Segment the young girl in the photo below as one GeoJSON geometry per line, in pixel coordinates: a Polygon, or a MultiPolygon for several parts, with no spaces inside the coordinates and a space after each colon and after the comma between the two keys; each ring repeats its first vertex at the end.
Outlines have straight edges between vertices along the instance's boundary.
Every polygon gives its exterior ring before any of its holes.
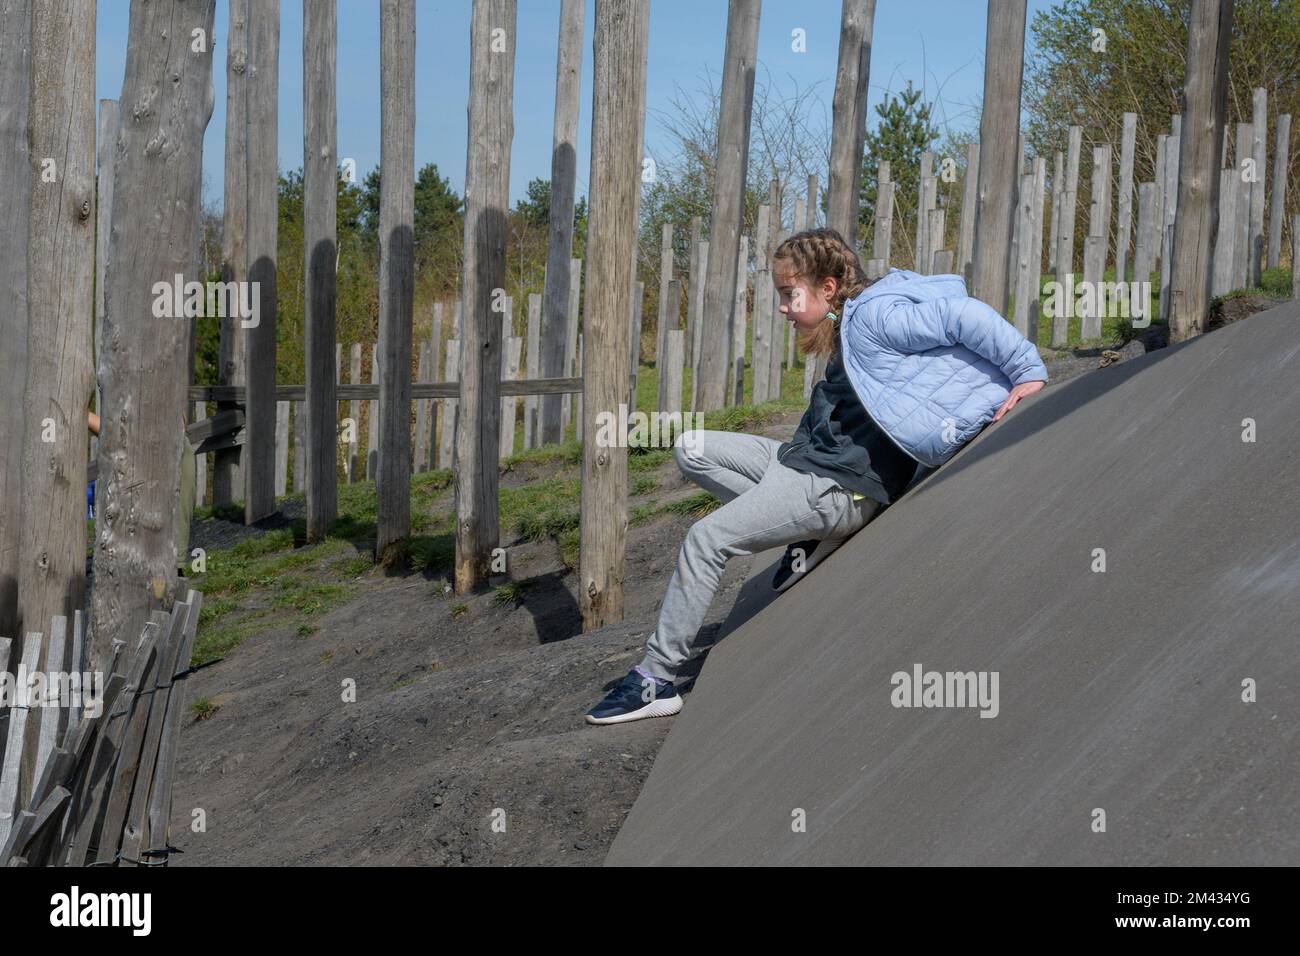
{"type": "Polygon", "coordinates": [[[788,545],[772,586],[783,591],[900,496],[923,468],[936,469],[989,422],[998,420],[1023,397],[1042,388],[1048,375],[1035,347],[988,305],[967,295],[962,278],[954,275],[924,276],[895,268],[875,282],[866,279],[855,253],[835,230],[823,228],[796,233],[777,246],[771,262],[782,313],[797,329],[803,355],[828,355],[825,378],[814,386],[809,405],[791,441],[713,430],[686,433],[675,442],[675,456],[681,472],[725,503],[689,528],[643,660],[585,717],[589,723],[607,724],[678,713],[683,701],[672,683],[706,614],[728,558],[788,545]]]}

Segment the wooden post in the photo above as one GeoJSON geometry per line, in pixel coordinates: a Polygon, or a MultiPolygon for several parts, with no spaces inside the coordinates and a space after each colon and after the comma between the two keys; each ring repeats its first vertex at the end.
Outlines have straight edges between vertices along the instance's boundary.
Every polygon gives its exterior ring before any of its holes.
{"type": "Polygon", "coordinates": [[[279,0],[249,0],[248,58],[247,227],[248,281],[254,283],[257,324],[246,329],[246,439],[241,458],[245,487],[245,522],[251,524],[274,513],[274,436],[275,426],[278,194],[277,140],[278,92],[279,0]]]}
{"type": "Polygon", "coordinates": [[[1234,246],[1232,289],[1246,288],[1249,282],[1249,203],[1252,184],[1247,178],[1253,143],[1253,127],[1251,123],[1238,123],[1236,130],[1235,151],[1236,173],[1241,182],[1238,193],[1236,231],[1234,246]]]}
{"type": "Polygon", "coordinates": [[[107,351],[100,361],[100,384],[106,413],[100,439],[99,511],[96,528],[93,671],[107,659],[113,637],[140,632],[152,611],[173,604],[177,564],[174,544],[183,435],[180,412],[186,400],[185,362],[176,362],[189,340],[188,323],[176,318],[153,317],[154,284],[190,270],[201,191],[201,154],[203,134],[212,109],[212,44],[199,53],[176,37],[212,36],[215,0],[188,4],[136,4],[133,8],[122,94],[123,103],[155,105],[149,109],[121,109],[102,340],[131,345],[107,351]],[[160,88],[160,75],[170,80],[160,88]]]}
{"type": "MultiPolygon", "coordinates": [[[[368,401],[367,436],[367,457],[365,473],[366,481],[376,480],[379,458],[379,444],[381,431],[379,411],[379,402],[377,398],[368,401]]],[[[376,344],[372,349],[372,357],[370,383],[376,385],[380,384],[379,357],[379,348],[376,344]]]]}
{"type": "MultiPolygon", "coordinates": [[[[570,281],[569,310],[565,335],[565,354],[564,377],[572,377],[577,375],[577,344],[580,313],[581,281],[583,262],[578,259],[572,259],[570,265],[570,281]]],[[[574,411],[573,396],[569,393],[564,393],[562,401],[562,422],[565,436],[573,423],[574,411]]]]}
{"type": "MultiPolygon", "coordinates": [[[[1171,281],[1172,298],[1169,313],[1170,342],[1182,341],[1204,331],[1213,273],[1211,247],[1216,222],[1219,180],[1218,168],[1226,109],[1233,10],[1232,0],[1194,0],[1189,28],[1185,90],[1186,123],[1182,133],[1178,195],[1171,281]]],[[[1261,186],[1260,215],[1263,211],[1261,186]]]]}
{"type": "Polygon", "coordinates": [[[746,312],[748,276],[749,237],[741,236],[737,268],[736,293],[733,308],[732,328],[733,338],[731,351],[732,373],[732,392],[730,404],[735,405],[743,404],[745,353],[747,339],[747,316],[746,312]]]}
{"type": "MultiPolygon", "coordinates": [[[[836,80],[832,105],[832,136],[825,226],[837,231],[856,253],[858,244],[858,222],[862,164],[867,118],[867,97],[874,26],[875,0],[843,0],[836,80]]],[[[824,375],[825,361],[818,359],[811,374],[814,382],[824,375]]],[[[755,329],[760,321],[755,314],[755,329]]]]}
{"type": "Polygon", "coordinates": [[[1251,154],[1254,160],[1254,179],[1250,191],[1250,229],[1247,253],[1249,260],[1249,286],[1253,288],[1260,285],[1265,240],[1264,229],[1265,194],[1268,169],[1266,153],[1267,137],[1267,90],[1258,86],[1252,90],[1252,131],[1251,154]]]}
{"type": "Polygon", "coordinates": [[[1212,297],[1222,295],[1232,290],[1236,240],[1237,207],[1240,179],[1234,168],[1219,169],[1219,196],[1213,260],[1213,275],[1210,293],[1212,297]]]}
{"type": "Polygon", "coordinates": [[[504,289],[510,149],[514,131],[513,116],[514,55],[516,38],[516,0],[474,0],[471,17],[471,64],[463,276],[461,286],[464,299],[459,396],[459,411],[464,427],[457,427],[455,593],[466,594],[487,583],[491,553],[499,543],[498,476],[500,369],[502,342],[492,303],[497,289],[504,289]]]}
{"type": "MultiPolygon", "coordinates": [[[[109,240],[111,233],[111,216],[115,158],[119,116],[117,100],[103,99],[99,104],[100,109],[97,150],[98,173],[97,178],[95,270],[95,326],[94,357],[98,357],[103,351],[99,334],[103,329],[104,301],[109,240]]],[[[90,461],[98,461],[98,437],[92,435],[90,461]]],[[[101,396],[96,385],[95,406],[97,413],[103,412],[101,396]]],[[[23,301],[27,294],[24,288],[23,301]]]]}
{"type": "Polygon", "coordinates": [[[1048,239],[1048,271],[1054,275],[1058,274],[1057,259],[1059,244],[1059,235],[1061,208],[1064,191],[1064,154],[1058,150],[1055,154],[1052,188],[1049,238],[1048,239]]]}
{"type": "Polygon", "coordinates": [[[1292,256],[1291,268],[1292,276],[1292,299],[1300,299],[1300,214],[1293,215],[1291,222],[1292,256]]]}
{"type": "Polygon", "coordinates": [[[1138,184],[1138,213],[1133,273],[1133,282],[1149,282],[1155,259],[1152,222],[1156,217],[1156,200],[1157,188],[1154,182],[1138,184]]]}
{"type": "MultiPolygon", "coordinates": [[[[683,331],[683,351],[685,330],[677,329],[681,298],[683,293],[681,279],[674,279],[669,282],[668,301],[668,332],[683,331]]],[[[665,335],[664,353],[658,363],[661,367],[661,383],[657,399],[657,407],[660,412],[668,411],[666,402],[671,390],[667,376],[671,373],[672,367],[669,361],[667,333],[665,335]]],[[[677,397],[677,408],[680,409],[680,393],[677,397]]],[[[679,393],[680,389],[681,373],[678,371],[679,393]]],[[[684,362],[684,350],[681,358],[684,362]]]]}
{"type": "Polygon", "coordinates": [[[753,337],[751,363],[753,381],[751,402],[756,405],[768,401],[768,379],[770,372],[770,331],[774,281],[769,253],[770,249],[769,237],[770,233],[771,205],[763,204],[758,209],[756,248],[756,268],[754,290],[753,325],[753,337]]]}
{"type": "Polygon", "coordinates": [[[286,401],[277,401],[276,406],[274,491],[276,498],[283,497],[287,492],[289,449],[289,421],[290,403],[286,401]]]}
{"type": "MultiPolygon", "coordinates": [[[[562,0],[560,7],[551,175],[551,200],[542,328],[540,335],[542,377],[569,377],[571,357],[567,350],[567,326],[571,310],[571,281],[576,169],[576,143],[580,104],[580,86],[585,0],[562,0]]],[[[550,394],[540,397],[541,443],[562,443],[567,425],[568,396],[550,394]]],[[[488,59],[483,61],[483,81],[487,81],[488,59]]],[[[508,113],[510,102],[504,103],[508,113]]],[[[513,24],[513,3],[510,15],[513,24]]]]}
{"type": "Polygon", "coordinates": [[[707,264],[703,311],[699,317],[702,327],[696,410],[710,411],[723,408],[727,374],[727,324],[715,319],[726,314],[733,300],[747,162],[760,12],[760,0],[730,0],[718,124],[716,164],[710,224],[710,253],[707,264]]]}
{"type": "Polygon", "coordinates": [[[666,414],[680,413],[682,409],[682,380],[685,361],[684,342],[686,333],[682,330],[670,330],[666,338],[665,353],[666,389],[661,411],[666,414]]]}
{"type": "MultiPolygon", "coordinates": [[[[442,424],[439,446],[439,468],[451,469],[453,466],[458,418],[458,400],[454,398],[443,399],[443,407],[441,416],[442,424]]],[[[448,382],[457,382],[460,357],[459,339],[448,339],[444,380],[448,382]]]]}
{"type": "Polygon", "coordinates": [[[643,329],[643,311],[645,282],[638,279],[635,286],[634,307],[631,331],[630,354],[630,376],[629,413],[635,412],[638,408],[638,379],[641,351],[641,340],[643,329]]]}
{"type": "MultiPolygon", "coordinates": [[[[503,406],[500,443],[500,459],[503,461],[514,454],[515,432],[518,408],[518,397],[513,395],[503,397],[503,406]]],[[[518,378],[522,353],[523,339],[517,336],[511,336],[506,339],[505,364],[502,374],[502,380],[514,380],[518,378]]],[[[581,395],[578,402],[581,404],[581,395]]]]}
{"type": "MultiPolygon", "coordinates": [[[[540,377],[540,365],[538,353],[540,344],[541,294],[532,293],[528,295],[526,366],[526,378],[532,380],[540,377]]],[[[524,449],[537,448],[540,431],[537,421],[538,395],[525,396],[524,411],[524,449]]]]}
{"type": "MultiPolygon", "coordinates": [[[[349,416],[351,420],[351,433],[348,448],[348,462],[347,475],[349,484],[359,481],[358,441],[361,427],[361,400],[355,399],[349,403],[349,416]]],[[[354,384],[361,383],[362,353],[361,343],[355,343],[350,347],[349,382],[354,384]]]]}
{"type": "Polygon", "coordinates": [[[1285,212],[1291,119],[1291,114],[1281,114],[1277,117],[1271,199],[1268,225],[1269,233],[1266,266],[1271,269],[1279,267],[1282,242],[1282,229],[1285,212]]]}
{"type": "MultiPolygon", "coordinates": [[[[194,502],[197,507],[204,507],[207,502],[207,496],[208,458],[207,454],[196,454],[195,465],[195,495],[194,502]]],[[[206,402],[195,402],[192,421],[198,422],[208,418],[206,402]]]]}
{"type": "Polygon", "coordinates": [[[931,208],[928,212],[928,225],[926,247],[929,260],[926,264],[925,272],[929,274],[939,274],[935,265],[935,256],[942,251],[945,221],[945,210],[937,208],[931,208]]]}
{"type": "MultiPolygon", "coordinates": [[[[691,399],[690,407],[692,411],[698,410],[697,397],[700,380],[699,372],[702,343],[702,335],[705,294],[705,283],[693,284],[689,291],[688,316],[692,314],[690,306],[694,306],[693,317],[687,326],[687,346],[692,372],[691,399]]],[[[708,264],[710,253],[710,240],[702,240],[699,246],[699,273],[702,278],[709,275],[708,264]]],[[[726,345],[724,336],[721,344],[726,345]]]]}
{"type": "MultiPolygon", "coordinates": [[[[1057,280],[1063,282],[1066,276],[1073,273],[1074,251],[1074,240],[1082,128],[1072,125],[1069,129],[1069,137],[1066,162],[1066,176],[1061,201],[1056,268],[1057,280]]],[[[1065,294],[1073,296],[1073,286],[1064,290],[1065,294]]]]}
{"type": "MultiPolygon", "coordinates": [[[[788,324],[779,311],[779,298],[773,286],[769,322],[769,338],[771,346],[769,352],[768,401],[779,400],[782,384],[782,360],[785,350],[785,335],[788,324]]],[[[781,226],[774,237],[773,250],[788,237],[789,232],[781,226]]]]}
{"type": "MultiPolygon", "coordinates": [[[[0,301],[0,398],[6,413],[0,415],[0,449],[22,448],[26,418],[22,411],[25,394],[29,322],[27,284],[27,250],[33,169],[28,148],[28,114],[31,73],[30,50],[31,0],[5,0],[0,6],[5,28],[0,31],[0,169],[4,170],[5,183],[0,196],[0,288],[6,290],[0,301]]],[[[19,635],[18,590],[22,512],[22,455],[7,453],[0,456],[0,635],[19,635]]],[[[0,815],[13,812],[13,807],[0,805],[0,815]]],[[[3,842],[6,823],[0,821],[0,846],[3,842]]],[[[3,732],[0,732],[0,754],[3,750],[3,732]]]]}
{"type": "Polygon", "coordinates": [[[1024,334],[1031,343],[1037,344],[1040,312],[1041,274],[1044,221],[1044,204],[1046,184],[1046,160],[1042,157],[1036,157],[1033,166],[1033,201],[1030,241],[1032,248],[1029,259],[1032,279],[1029,290],[1029,308],[1027,316],[1027,329],[1024,334]]]}
{"type": "Polygon", "coordinates": [[[1174,128],[1166,142],[1164,190],[1164,214],[1161,233],[1161,261],[1160,318],[1168,319],[1170,300],[1170,287],[1174,236],[1173,227],[1177,212],[1179,165],[1181,146],[1181,117],[1174,117],[1174,128]]]}
{"type": "Polygon", "coordinates": [[[1030,329],[1030,303],[1037,303],[1039,256],[1041,251],[1033,245],[1034,187],[1034,174],[1026,174],[1022,179],[1018,194],[1017,213],[1022,241],[1018,248],[1017,276],[1012,317],[1013,324],[1021,334],[1028,337],[1030,329]]]}
{"type": "MultiPolygon", "coordinates": [[[[335,338],[337,281],[336,272],[337,251],[336,206],[338,167],[336,123],[336,17],[334,0],[309,0],[303,4],[304,32],[304,94],[303,243],[305,277],[304,288],[304,345],[307,433],[306,484],[306,540],[322,541],[337,516],[337,468],[338,412],[335,338]]],[[[387,253],[388,235],[382,232],[381,248],[387,253]]]]}
{"type": "Polygon", "coordinates": [[[1122,282],[1127,280],[1132,226],[1133,171],[1136,136],[1137,113],[1125,112],[1123,118],[1120,165],[1119,193],[1117,209],[1117,234],[1115,260],[1116,266],[1115,281],[1122,282]]]}
{"type": "Polygon", "coordinates": [[[1168,134],[1159,134],[1157,138],[1156,158],[1153,170],[1153,179],[1155,187],[1155,206],[1156,216],[1151,225],[1151,243],[1154,257],[1153,264],[1160,258],[1163,234],[1165,172],[1168,134]]]}
{"type": "Polygon", "coordinates": [[[960,219],[956,267],[968,287],[972,281],[973,248],[975,232],[975,221],[978,209],[978,182],[980,143],[972,142],[967,145],[967,159],[960,219]]]}
{"type": "MultiPolygon", "coordinates": [[[[443,317],[443,303],[435,302],[433,309],[433,320],[429,344],[430,348],[429,377],[431,382],[439,382],[439,371],[442,367],[441,360],[443,317]]],[[[435,400],[430,400],[429,405],[428,438],[428,469],[435,468],[440,403],[435,400]]],[[[536,345],[530,353],[536,355],[540,350],[540,345],[536,345]]]]}
{"type": "MultiPolygon", "coordinates": [[[[381,154],[379,326],[380,378],[380,451],[376,485],[377,507],[375,560],[385,563],[398,544],[410,534],[410,488],[411,466],[410,397],[414,272],[413,249],[414,206],[415,52],[415,0],[381,0],[381,154]]],[[[495,364],[488,364],[489,376],[497,373],[495,364]]],[[[513,28],[509,55],[513,59],[513,28]]]]}
{"type": "Polygon", "coordinates": [[[648,0],[604,0],[596,6],[593,79],[591,194],[588,253],[590,276],[583,340],[581,433],[583,448],[579,597],[584,632],[623,619],[628,470],[625,436],[618,428],[612,439],[603,421],[610,415],[616,422],[629,385],[627,318],[632,313],[633,279],[627,265],[636,255],[637,231],[634,214],[641,167],[638,103],[643,102],[647,66],[648,0]]]}
{"type": "Polygon", "coordinates": [[[292,405],[293,418],[292,439],[293,448],[292,489],[295,493],[305,492],[305,486],[307,465],[306,442],[306,420],[305,401],[294,401],[292,405]]]}
{"type": "MultiPolygon", "coordinates": [[[[662,392],[664,385],[663,374],[664,364],[662,360],[666,332],[668,328],[669,314],[669,284],[673,278],[674,266],[673,237],[673,225],[669,221],[661,226],[660,277],[658,293],[658,308],[656,320],[656,337],[655,350],[657,370],[657,387],[662,392]]],[[[693,245],[690,255],[693,270],[695,256],[693,245]]],[[[693,232],[699,217],[694,217],[692,226],[693,232]]]]}
{"type": "MultiPolygon", "coordinates": [[[[579,333],[578,340],[577,363],[576,367],[580,373],[583,366],[583,334],[579,333]]],[[[583,397],[581,392],[579,392],[576,399],[577,415],[577,421],[580,429],[583,419],[583,397]]]]}
{"type": "Polygon", "coordinates": [[[927,274],[930,268],[929,241],[930,184],[933,177],[933,161],[934,155],[931,150],[924,150],[921,155],[917,189],[917,212],[915,225],[914,258],[913,270],[921,274],[927,274]]]}
{"type": "Polygon", "coordinates": [[[984,301],[1002,315],[1007,311],[1008,254],[1013,230],[1014,199],[1021,160],[1018,135],[1021,97],[1026,0],[989,0],[988,10],[983,107],[980,130],[979,207],[976,224],[972,295],[984,301]]]}
{"type": "MultiPolygon", "coordinates": [[[[222,281],[229,283],[245,283],[247,278],[248,156],[248,29],[249,0],[229,0],[226,72],[226,115],[224,143],[224,190],[222,244],[222,281]]],[[[240,317],[228,314],[220,319],[217,379],[221,385],[243,386],[247,379],[247,353],[246,330],[240,317]]],[[[238,445],[213,452],[213,505],[223,506],[242,501],[245,495],[245,482],[241,466],[243,446],[238,445]]],[[[237,410],[235,402],[217,402],[216,412],[237,410]]]]}
{"type": "MultiPolygon", "coordinates": [[[[413,471],[417,473],[427,471],[429,467],[429,408],[431,400],[415,399],[416,419],[413,449],[414,458],[413,471]]],[[[419,349],[417,369],[417,382],[424,383],[431,381],[429,374],[430,349],[428,342],[422,342],[419,349]]]]}
{"type": "Polygon", "coordinates": [[[891,178],[891,170],[889,161],[881,161],[879,169],[872,256],[886,261],[890,260],[895,184],[891,178]]]}
{"type": "Polygon", "coordinates": [[[1112,147],[1108,144],[1093,148],[1093,156],[1089,218],[1089,234],[1098,237],[1098,251],[1100,267],[1096,278],[1099,282],[1104,276],[1105,265],[1108,257],[1109,236],[1110,232],[1112,147]]]}

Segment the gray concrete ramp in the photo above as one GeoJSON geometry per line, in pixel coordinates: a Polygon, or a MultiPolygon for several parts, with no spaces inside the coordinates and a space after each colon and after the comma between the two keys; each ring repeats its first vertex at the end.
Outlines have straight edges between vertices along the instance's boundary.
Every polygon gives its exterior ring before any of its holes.
{"type": "Polygon", "coordinates": [[[1300,855],[1300,306],[1290,303],[1229,327],[1047,389],[1018,406],[789,591],[758,611],[713,649],[606,861],[611,864],[1298,864],[1300,855]],[[963,674],[984,672],[985,705],[958,697],[963,674]],[[921,689],[913,706],[897,706],[915,682],[921,689]],[[1243,441],[1244,419],[1254,421],[1254,442],[1243,441]]]}

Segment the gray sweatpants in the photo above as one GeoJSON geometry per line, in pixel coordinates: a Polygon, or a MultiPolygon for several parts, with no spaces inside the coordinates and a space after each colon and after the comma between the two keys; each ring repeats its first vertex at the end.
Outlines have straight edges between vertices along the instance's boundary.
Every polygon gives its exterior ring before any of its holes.
{"type": "Polygon", "coordinates": [[[684,475],[722,500],[723,506],[696,522],[687,533],[654,630],[648,640],[641,670],[671,681],[689,656],[690,647],[705,617],[728,559],[808,539],[844,539],[855,533],[877,515],[880,505],[869,497],[854,502],[851,493],[829,478],[797,471],[780,464],[776,458],[781,442],[770,438],[728,431],[696,430],[680,434],[674,445],[677,464],[684,475]]]}

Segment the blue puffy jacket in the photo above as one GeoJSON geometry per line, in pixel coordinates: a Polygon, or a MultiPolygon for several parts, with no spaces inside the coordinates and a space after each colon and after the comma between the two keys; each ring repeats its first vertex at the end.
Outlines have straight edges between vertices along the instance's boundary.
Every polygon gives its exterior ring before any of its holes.
{"type": "Polygon", "coordinates": [[[1033,380],[1047,381],[1049,375],[1034,346],[990,306],[968,295],[963,279],[955,275],[923,276],[910,271],[893,269],[844,305],[840,331],[846,373],[857,394],[872,417],[903,451],[930,468],[938,467],[987,424],[1015,386],[1033,380]]]}

